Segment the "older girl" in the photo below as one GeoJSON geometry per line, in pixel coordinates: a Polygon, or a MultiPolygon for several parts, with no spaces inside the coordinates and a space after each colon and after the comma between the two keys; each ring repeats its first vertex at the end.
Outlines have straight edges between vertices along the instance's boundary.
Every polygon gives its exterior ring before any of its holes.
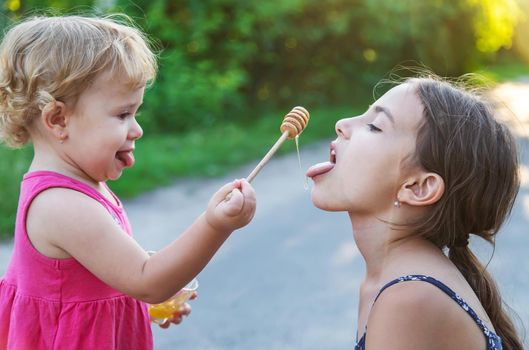
{"type": "Polygon", "coordinates": [[[357,349],[430,349],[523,349],[513,324],[504,310],[498,288],[468,246],[469,235],[476,235],[494,244],[495,236],[511,210],[519,187],[517,155],[514,138],[506,127],[494,119],[490,107],[478,97],[439,79],[429,78],[413,78],[391,89],[379,99],[361,116],[342,119],[336,123],[337,139],[330,145],[330,161],[312,166],[307,173],[313,180],[312,200],[318,208],[331,211],[347,211],[351,220],[354,239],[366,263],[366,272],[359,294],[357,349]]]}

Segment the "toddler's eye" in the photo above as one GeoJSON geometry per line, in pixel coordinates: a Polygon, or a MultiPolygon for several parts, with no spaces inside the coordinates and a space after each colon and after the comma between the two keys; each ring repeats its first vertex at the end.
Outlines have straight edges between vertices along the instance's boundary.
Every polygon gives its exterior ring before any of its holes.
{"type": "Polygon", "coordinates": [[[128,113],[123,113],[118,115],[118,118],[123,120],[130,116],[131,114],[127,112],[128,113]]]}
{"type": "Polygon", "coordinates": [[[374,125],[370,123],[366,125],[368,126],[366,127],[368,127],[370,131],[375,132],[382,132],[382,130],[374,125]]]}

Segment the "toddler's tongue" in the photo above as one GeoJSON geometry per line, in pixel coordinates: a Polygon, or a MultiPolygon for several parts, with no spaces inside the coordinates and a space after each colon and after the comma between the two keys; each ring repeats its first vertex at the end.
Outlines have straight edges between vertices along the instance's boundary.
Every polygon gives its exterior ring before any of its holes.
{"type": "Polygon", "coordinates": [[[319,163],[314,165],[307,170],[306,175],[308,177],[312,178],[319,175],[326,173],[333,169],[335,165],[335,163],[327,162],[322,162],[324,163],[319,163]]]}
{"type": "Polygon", "coordinates": [[[133,153],[130,151],[121,151],[116,153],[116,158],[122,162],[126,167],[131,167],[134,163],[135,161],[133,153]]]}

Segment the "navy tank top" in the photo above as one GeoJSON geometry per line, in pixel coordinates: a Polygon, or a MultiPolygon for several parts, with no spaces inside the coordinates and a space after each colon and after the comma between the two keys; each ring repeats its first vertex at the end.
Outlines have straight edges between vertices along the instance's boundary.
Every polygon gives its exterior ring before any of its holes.
{"type": "MultiPolygon", "coordinates": [[[[456,302],[472,317],[484,334],[487,345],[486,350],[502,350],[502,345],[501,338],[493,332],[489,330],[484,323],[470,306],[455,292],[443,283],[430,276],[420,275],[409,275],[407,276],[403,276],[389,282],[380,290],[374,302],[375,302],[383,291],[389,287],[400,282],[413,281],[422,281],[427,282],[439,288],[449,296],[456,302]]],[[[365,345],[367,325],[365,331],[360,340],[356,344],[354,350],[365,350],[365,345]]]]}

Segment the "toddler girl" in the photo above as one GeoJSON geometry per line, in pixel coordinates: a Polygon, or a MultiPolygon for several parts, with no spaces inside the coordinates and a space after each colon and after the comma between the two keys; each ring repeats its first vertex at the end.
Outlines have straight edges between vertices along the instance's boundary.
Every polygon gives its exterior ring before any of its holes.
{"type": "Polygon", "coordinates": [[[0,131],[2,139],[10,146],[19,147],[31,140],[34,150],[34,158],[22,181],[16,222],[14,251],[7,271],[0,283],[0,349],[152,349],[152,336],[146,303],[160,303],[170,297],[201,271],[232,231],[245,225],[252,219],[255,209],[254,189],[244,179],[228,183],[214,194],[203,214],[170,245],[150,256],[131,238],[132,232],[121,202],[106,185],[106,181],[118,179],[126,168],[133,166],[135,145],[143,131],[134,117],[142,102],[145,87],[156,75],[156,60],[141,31],[113,19],[70,16],[32,18],[16,25],[7,32],[0,47],[0,131]],[[230,200],[224,199],[232,191],[230,200]]]}

